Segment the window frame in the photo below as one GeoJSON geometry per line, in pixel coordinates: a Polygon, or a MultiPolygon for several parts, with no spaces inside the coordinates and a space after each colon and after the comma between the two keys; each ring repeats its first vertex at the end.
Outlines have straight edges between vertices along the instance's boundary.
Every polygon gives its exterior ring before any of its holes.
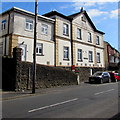
{"type": "Polygon", "coordinates": [[[63,46],[63,60],[69,60],[69,47],[68,46],[63,46]],[[66,50],[65,48],[67,48],[66,50]],[[68,56],[66,57],[66,56],[68,56]],[[66,55],[67,54],[67,55],[66,55]]]}
{"type": "Polygon", "coordinates": [[[43,54],[43,43],[37,43],[36,46],[36,55],[39,56],[45,56],[43,54]],[[42,52],[40,52],[40,48],[41,50],[42,52]],[[37,51],[37,49],[38,49],[38,50],[37,51]]]}
{"type": "Polygon", "coordinates": [[[69,25],[65,23],[63,23],[63,35],[69,36],[69,25]],[[66,26],[66,27],[65,28],[65,26],[66,26]]]}
{"type": "Polygon", "coordinates": [[[41,33],[45,35],[48,35],[48,25],[43,23],[41,25],[41,33]]]}
{"type": "Polygon", "coordinates": [[[77,49],[77,61],[82,62],[83,61],[82,56],[82,49],[77,49]]]}
{"type": "Polygon", "coordinates": [[[88,54],[89,62],[93,62],[93,51],[89,51],[88,54]]]}
{"type": "Polygon", "coordinates": [[[25,30],[29,31],[33,31],[33,26],[34,28],[33,21],[34,20],[27,18],[26,18],[25,21],[25,30]],[[28,23],[28,27],[27,29],[27,25],[28,23]],[[32,25],[32,30],[31,28],[32,25]]]}
{"type": "Polygon", "coordinates": [[[88,42],[92,43],[92,35],[89,31],[88,34],[88,42]]]}
{"type": "Polygon", "coordinates": [[[77,28],[77,39],[83,40],[82,39],[82,30],[79,28],[77,28]]]}
{"type": "Polygon", "coordinates": [[[98,51],[96,56],[97,58],[97,63],[101,63],[100,59],[101,57],[100,58],[100,53],[98,51]]]}
{"type": "Polygon", "coordinates": [[[100,38],[97,34],[96,39],[96,45],[100,45],[100,38]]]}
{"type": "Polygon", "coordinates": [[[6,28],[6,22],[7,22],[5,18],[3,21],[2,19],[1,30],[5,30],[6,28]]]}

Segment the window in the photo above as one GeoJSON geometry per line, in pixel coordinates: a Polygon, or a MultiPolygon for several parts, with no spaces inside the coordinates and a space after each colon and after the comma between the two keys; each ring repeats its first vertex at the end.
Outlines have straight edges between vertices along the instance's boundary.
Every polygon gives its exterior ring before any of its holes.
{"type": "Polygon", "coordinates": [[[97,63],[100,63],[100,53],[97,53],[97,63]]]}
{"type": "Polygon", "coordinates": [[[86,22],[86,20],[85,16],[82,16],[81,19],[83,22],[86,22]]]}
{"type": "Polygon", "coordinates": [[[1,30],[5,30],[6,28],[6,20],[3,20],[2,23],[1,30]]]}
{"type": "Polygon", "coordinates": [[[68,24],[63,24],[63,34],[65,35],[69,35],[69,33],[68,24]]]}
{"type": "Polygon", "coordinates": [[[69,47],[64,47],[64,59],[68,60],[69,58],[69,47]]]}
{"type": "Polygon", "coordinates": [[[92,42],[92,39],[91,34],[92,33],[88,32],[88,42],[92,42]]]}
{"type": "Polygon", "coordinates": [[[44,34],[48,34],[48,25],[42,24],[42,27],[41,32],[44,34]]]}
{"type": "Polygon", "coordinates": [[[93,52],[91,51],[89,51],[89,62],[93,62],[93,52]]]}
{"type": "Polygon", "coordinates": [[[81,36],[81,29],[77,28],[77,37],[78,39],[82,39],[81,36]]]}
{"type": "Polygon", "coordinates": [[[78,53],[77,58],[78,56],[78,61],[82,61],[82,49],[78,49],[78,53]]]}
{"type": "Polygon", "coordinates": [[[96,45],[100,45],[100,43],[99,36],[96,36],[96,45]]]}
{"type": "Polygon", "coordinates": [[[36,46],[36,54],[39,55],[43,55],[43,44],[41,43],[37,43],[36,46]]]}
{"type": "Polygon", "coordinates": [[[27,19],[26,20],[26,30],[32,31],[33,29],[33,20],[27,19]]]}

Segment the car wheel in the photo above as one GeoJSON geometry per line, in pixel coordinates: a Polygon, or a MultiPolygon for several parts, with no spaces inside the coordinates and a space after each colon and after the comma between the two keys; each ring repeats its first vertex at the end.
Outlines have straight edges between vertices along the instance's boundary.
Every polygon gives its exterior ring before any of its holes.
{"type": "Polygon", "coordinates": [[[100,79],[100,84],[104,83],[103,82],[103,79],[100,79]]]}

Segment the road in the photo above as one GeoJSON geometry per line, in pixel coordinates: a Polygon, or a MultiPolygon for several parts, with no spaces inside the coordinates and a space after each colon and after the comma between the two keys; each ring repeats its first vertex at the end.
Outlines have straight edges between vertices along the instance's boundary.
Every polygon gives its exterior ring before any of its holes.
{"type": "Polygon", "coordinates": [[[117,114],[118,112],[118,83],[114,83],[96,84],[91,84],[85,83],[85,84],[67,87],[60,88],[56,88],[56,91],[50,92],[43,94],[38,94],[33,96],[25,97],[17,99],[3,101],[2,105],[3,107],[3,118],[110,118],[117,114]]]}

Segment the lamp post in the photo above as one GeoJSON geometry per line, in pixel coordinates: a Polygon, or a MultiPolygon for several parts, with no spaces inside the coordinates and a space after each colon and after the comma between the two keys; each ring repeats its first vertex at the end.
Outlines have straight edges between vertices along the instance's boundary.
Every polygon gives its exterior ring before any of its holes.
{"type": "Polygon", "coordinates": [[[33,56],[33,73],[32,86],[32,93],[35,93],[35,88],[36,74],[36,46],[37,32],[37,21],[38,7],[38,0],[35,0],[35,17],[34,30],[34,43],[33,56]]]}

